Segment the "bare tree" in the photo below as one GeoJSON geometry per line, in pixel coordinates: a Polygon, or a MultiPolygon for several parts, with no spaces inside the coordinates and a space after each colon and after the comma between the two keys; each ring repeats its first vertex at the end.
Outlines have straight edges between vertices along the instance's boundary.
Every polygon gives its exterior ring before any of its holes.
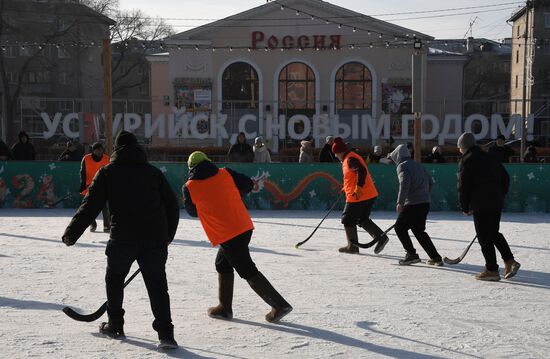
{"type": "Polygon", "coordinates": [[[155,19],[149,18],[139,10],[133,10],[129,11],[119,11],[116,16],[117,24],[111,28],[111,40],[114,46],[112,67],[113,75],[112,85],[114,96],[119,95],[126,90],[147,84],[148,79],[147,75],[147,71],[140,71],[141,76],[135,76],[136,70],[147,67],[147,62],[144,56],[154,53],[163,51],[162,40],[168,36],[174,33],[173,28],[161,19],[155,19]]]}

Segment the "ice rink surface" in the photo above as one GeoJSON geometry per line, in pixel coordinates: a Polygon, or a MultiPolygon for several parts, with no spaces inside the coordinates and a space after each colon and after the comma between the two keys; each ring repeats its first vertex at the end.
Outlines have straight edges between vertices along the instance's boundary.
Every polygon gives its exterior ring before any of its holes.
{"type": "MultiPolygon", "coordinates": [[[[104,278],[106,261],[104,252],[108,234],[86,232],[74,247],[66,247],[60,240],[74,210],[28,210],[0,209],[0,255],[1,291],[0,358],[384,358],[549,358],[550,348],[550,214],[503,214],[501,229],[522,267],[515,278],[494,283],[475,281],[473,275],[483,269],[483,258],[476,242],[462,263],[453,266],[433,267],[422,264],[404,267],[396,263],[405,253],[392,231],[389,243],[380,255],[373,255],[373,249],[362,250],[360,255],[339,254],[337,249],[345,244],[344,231],[337,212],[332,213],[311,240],[298,249],[293,246],[308,236],[325,213],[317,211],[252,211],[255,229],[250,249],[257,266],[295,309],[278,324],[269,324],[263,320],[269,308],[241,278],[236,278],[232,322],[208,318],[205,309],[217,303],[217,277],[214,266],[216,251],[207,241],[199,222],[182,212],[176,239],[170,247],[167,269],[175,333],[180,349],[166,353],[156,351],[157,336],[151,326],[153,320],[142,278],[138,276],[125,290],[126,339],[122,341],[106,339],[97,333],[99,322],[84,323],[71,320],[60,311],[66,304],[83,313],[94,312],[105,300],[104,278]]],[[[427,229],[441,255],[454,258],[459,255],[475,235],[472,219],[457,213],[430,213],[427,229]]],[[[395,213],[375,212],[372,217],[383,230],[394,224],[395,213]]],[[[413,242],[423,262],[428,258],[413,237],[413,242]]],[[[371,240],[367,233],[360,230],[360,242],[371,240]]]]}

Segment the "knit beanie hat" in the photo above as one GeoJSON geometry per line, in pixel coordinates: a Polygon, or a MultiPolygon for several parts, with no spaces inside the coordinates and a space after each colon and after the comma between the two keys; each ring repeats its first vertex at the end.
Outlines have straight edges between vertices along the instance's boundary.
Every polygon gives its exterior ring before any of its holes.
{"type": "Polygon", "coordinates": [[[188,167],[189,169],[193,168],[203,161],[211,161],[207,156],[206,154],[200,151],[195,151],[189,156],[188,161],[188,167]]]}
{"type": "Polygon", "coordinates": [[[137,139],[135,135],[127,131],[122,130],[117,136],[115,142],[115,147],[119,147],[121,146],[133,144],[137,144],[137,139]]]}
{"type": "Polygon", "coordinates": [[[92,145],[91,149],[92,147],[92,150],[99,149],[103,149],[103,146],[101,142],[96,142],[92,145]]]}
{"type": "Polygon", "coordinates": [[[475,146],[476,142],[474,135],[470,132],[464,132],[459,138],[457,142],[457,147],[464,150],[467,150],[472,147],[475,146]]]}
{"type": "Polygon", "coordinates": [[[336,154],[337,153],[343,153],[348,151],[348,149],[346,145],[341,137],[336,137],[332,146],[332,152],[336,154]]]}

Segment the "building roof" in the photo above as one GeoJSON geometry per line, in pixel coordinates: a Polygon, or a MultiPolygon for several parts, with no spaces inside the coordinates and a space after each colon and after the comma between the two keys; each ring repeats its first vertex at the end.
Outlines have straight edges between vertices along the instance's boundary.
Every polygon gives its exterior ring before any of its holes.
{"type": "MultiPolygon", "coordinates": [[[[484,51],[501,54],[511,54],[511,48],[510,44],[498,42],[490,39],[482,38],[474,38],[469,40],[473,43],[474,51],[484,51]],[[480,49],[481,46],[485,46],[483,50],[480,49]]],[[[468,40],[466,39],[437,39],[429,42],[429,47],[435,49],[460,54],[467,54],[468,50],[466,45],[468,40]]]]}
{"type": "Polygon", "coordinates": [[[525,6],[523,6],[523,7],[513,14],[512,15],[507,21],[508,22],[513,22],[515,21],[524,15],[526,11],[527,7],[525,6]]]}
{"type": "MultiPolygon", "coordinates": [[[[289,18],[281,21],[300,19],[300,17],[290,13],[288,9],[286,13],[281,11],[281,5],[311,13],[320,17],[330,17],[332,22],[342,22],[347,27],[367,28],[373,32],[378,33],[387,34],[392,36],[396,35],[416,37],[423,40],[429,40],[434,38],[431,36],[381,20],[320,0],[277,0],[262,5],[205,25],[170,36],[166,40],[168,43],[172,41],[200,39],[205,37],[225,26],[230,26],[240,22],[247,21],[247,26],[266,26],[265,19],[260,17],[272,13],[277,14],[278,20],[285,14],[289,18]],[[251,19],[258,19],[258,22],[252,22],[251,19]],[[355,22],[350,22],[351,18],[355,22]]],[[[301,14],[302,18],[307,15],[301,14]]]]}

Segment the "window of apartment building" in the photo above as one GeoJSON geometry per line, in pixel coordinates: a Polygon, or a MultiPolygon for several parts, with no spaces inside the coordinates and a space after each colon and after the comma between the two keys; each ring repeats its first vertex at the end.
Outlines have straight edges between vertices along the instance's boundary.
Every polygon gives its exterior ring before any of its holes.
{"type": "Polygon", "coordinates": [[[28,57],[32,55],[32,53],[31,48],[27,46],[24,46],[19,48],[19,56],[23,56],[28,57]]]}
{"type": "Polygon", "coordinates": [[[68,77],[66,72],[60,72],[58,76],[58,83],[61,85],[68,85],[68,77]]]}
{"type": "Polygon", "coordinates": [[[8,83],[13,84],[15,84],[17,81],[17,73],[13,72],[8,72],[6,73],[7,77],[8,83]]]}
{"type": "Polygon", "coordinates": [[[8,58],[12,58],[17,57],[18,53],[18,47],[16,46],[6,46],[2,48],[4,53],[4,57],[8,58]]]}
{"type": "Polygon", "coordinates": [[[519,63],[519,50],[516,50],[516,63],[519,63]]]}
{"type": "Polygon", "coordinates": [[[520,37],[520,27],[518,24],[517,29],[517,37],[520,37]]]}
{"type": "Polygon", "coordinates": [[[515,88],[518,88],[518,75],[516,75],[515,78],[515,88]]]}
{"type": "Polygon", "coordinates": [[[29,71],[27,75],[28,83],[46,83],[50,81],[50,73],[47,71],[29,71]]]}
{"type": "Polygon", "coordinates": [[[550,13],[546,13],[544,14],[545,28],[550,28],[550,13]]]}
{"type": "Polygon", "coordinates": [[[355,62],[351,62],[342,66],[337,72],[335,82],[336,105],[337,109],[371,109],[372,105],[372,79],[370,70],[361,63],[355,62]]]}
{"type": "Polygon", "coordinates": [[[70,53],[63,47],[59,47],[57,50],[57,57],[61,59],[64,58],[70,58],[70,53]]]}

